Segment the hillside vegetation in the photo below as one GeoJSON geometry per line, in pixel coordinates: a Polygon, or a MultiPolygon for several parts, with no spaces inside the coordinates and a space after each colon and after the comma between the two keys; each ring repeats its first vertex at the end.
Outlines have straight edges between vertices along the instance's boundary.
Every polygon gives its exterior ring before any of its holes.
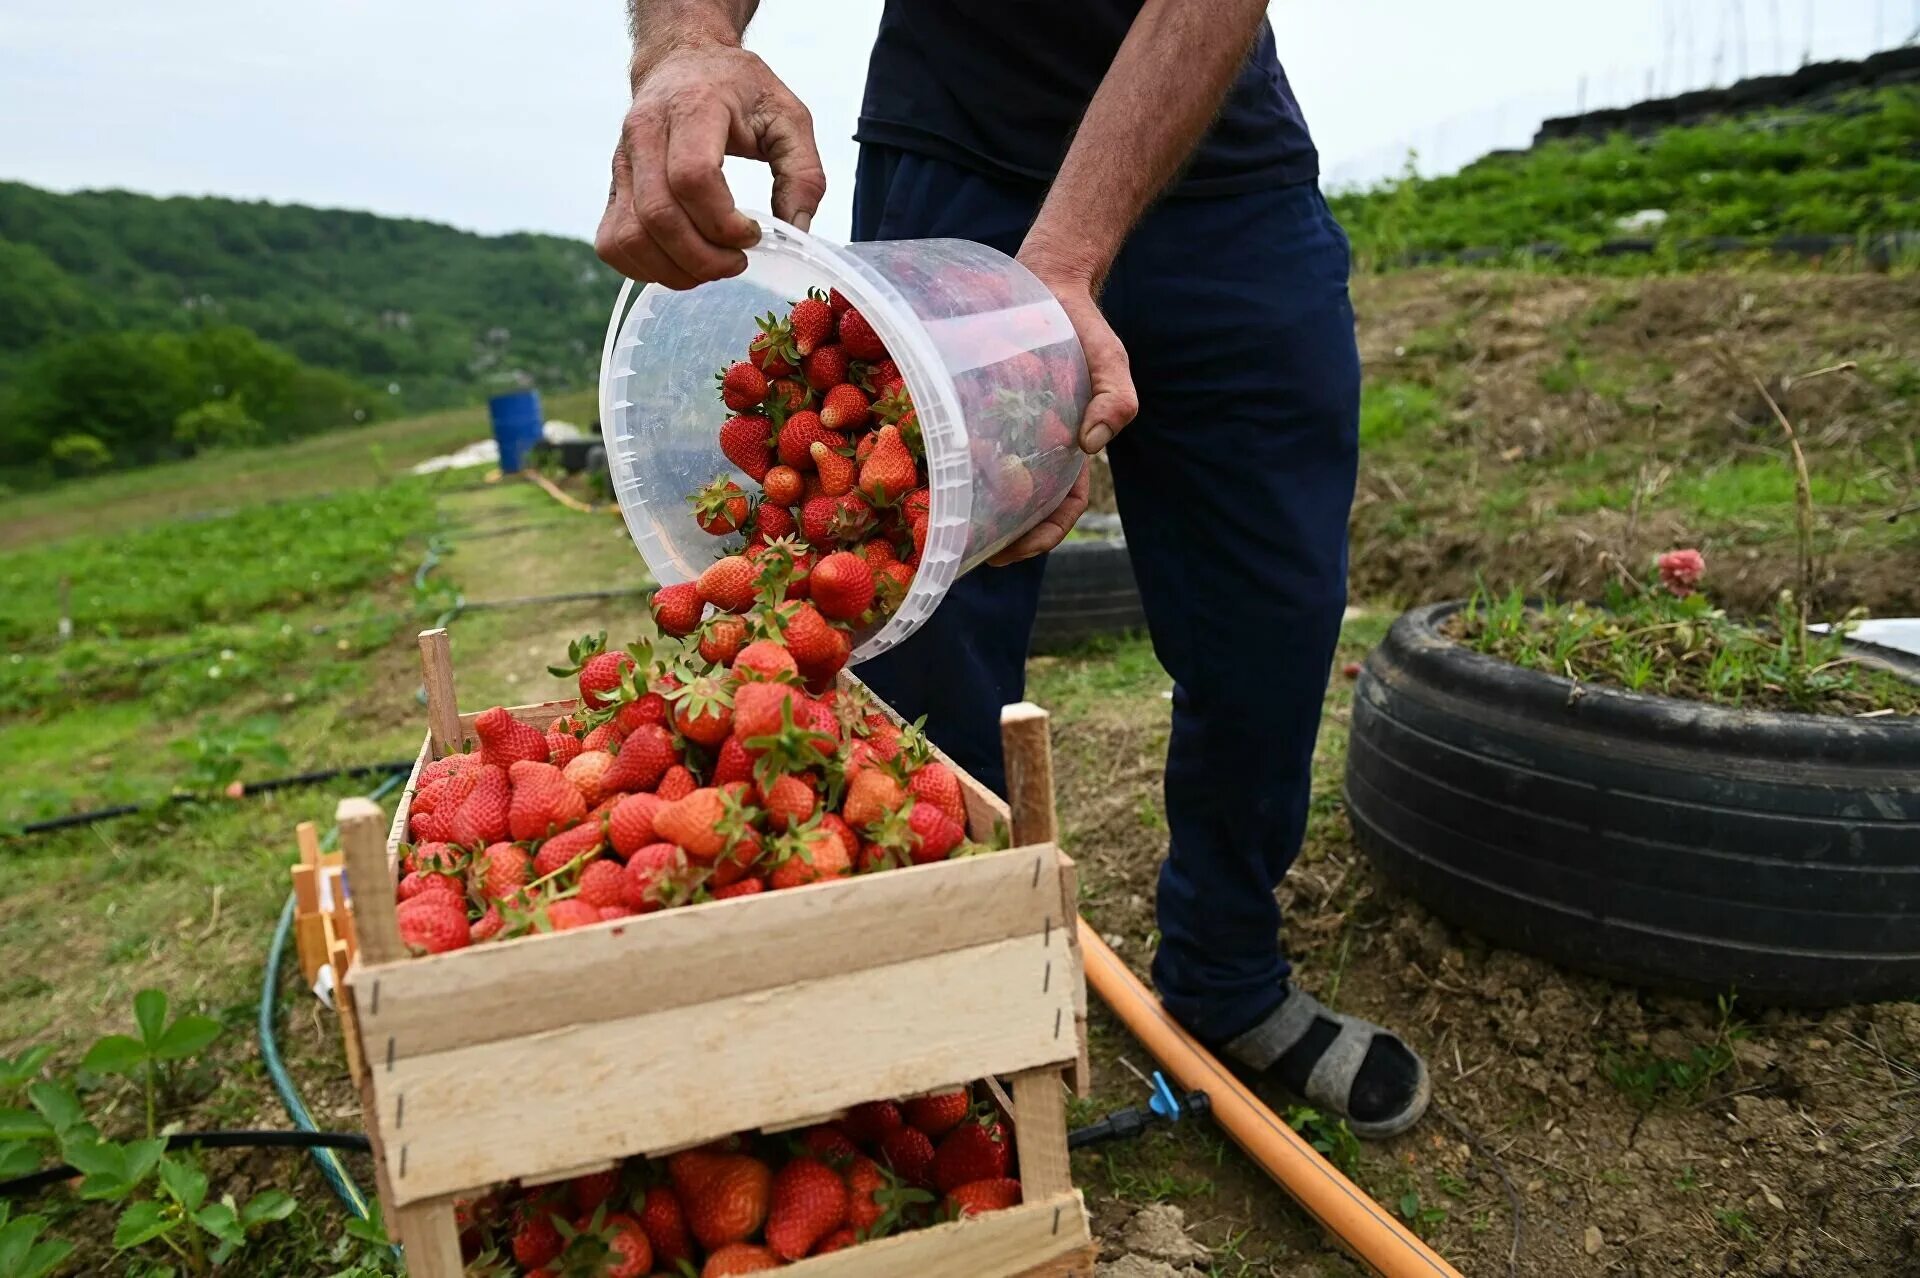
{"type": "Polygon", "coordinates": [[[1362,259],[1377,267],[1397,264],[1408,256],[1490,248],[1520,251],[1541,243],[1561,246],[1563,262],[1588,265],[1603,242],[1623,236],[1619,220],[1646,209],[1667,214],[1657,229],[1631,231],[1635,238],[1654,238],[1677,264],[1687,259],[1692,242],[1714,237],[1771,238],[1788,234],[1862,236],[1920,230],[1920,86],[1907,86],[1840,98],[1823,111],[1776,110],[1638,137],[1618,133],[1604,141],[1568,140],[1545,143],[1523,153],[1494,153],[1445,178],[1404,177],[1367,190],[1337,195],[1331,201],[1362,259]]]}

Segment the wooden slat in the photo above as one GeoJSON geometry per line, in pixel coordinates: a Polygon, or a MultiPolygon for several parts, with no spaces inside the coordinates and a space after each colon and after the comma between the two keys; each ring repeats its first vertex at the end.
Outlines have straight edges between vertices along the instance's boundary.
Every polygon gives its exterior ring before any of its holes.
{"type": "Polygon", "coordinates": [[[396,1239],[403,1242],[408,1278],[461,1278],[465,1271],[458,1235],[457,1221],[451,1198],[400,1207],[393,1215],[398,1227],[393,1233],[396,1239]]]}
{"type": "Polygon", "coordinates": [[[316,868],[321,864],[322,858],[318,833],[315,824],[310,821],[303,821],[296,825],[296,843],[300,856],[300,863],[304,866],[316,868]]]}
{"type": "MultiPolygon", "coordinates": [[[[1075,1095],[1084,1098],[1091,1094],[1092,1086],[1091,1068],[1087,1037],[1088,1017],[1083,958],[1080,948],[1078,928],[1074,926],[1070,949],[1075,973],[1075,1004],[1077,1056],[1068,1079],[1075,1095]]],[[[1062,854],[1060,876],[1063,917],[1077,921],[1078,886],[1077,867],[1072,859],[1062,854]]]]}
{"type": "Polygon", "coordinates": [[[357,1079],[363,1074],[364,1066],[358,1029],[353,1014],[353,1003],[342,988],[351,965],[351,952],[345,940],[333,939],[329,952],[329,963],[333,971],[335,989],[334,1000],[341,1023],[342,1036],[348,1060],[350,1076],[357,1079]]]}
{"type": "Polygon", "coordinates": [[[1083,1247],[1022,1272],[1016,1278],[1095,1278],[1099,1245],[1090,1242],[1083,1247]]]}
{"type": "MultiPolygon", "coordinates": [[[[506,708],[516,721],[538,727],[544,730],[553,718],[571,713],[579,708],[579,702],[577,698],[550,701],[506,708]]],[[[459,715],[463,729],[470,729],[473,720],[480,712],[470,712],[459,715]]]]}
{"type": "MultiPolygon", "coordinates": [[[[1087,1249],[1092,1235],[1081,1196],[1071,1192],[1008,1209],[899,1235],[800,1262],[778,1271],[792,1278],[1015,1278],[1087,1249]]],[[[1079,1270],[1076,1278],[1091,1278],[1091,1266],[1079,1270]]],[[[1064,1277],[1075,1269],[1041,1270],[1064,1277]]]]}
{"type": "Polygon", "coordinates": [[[418,638],[428,708],[429,728],[434,757],[441,757],[462,751],[464,747],[464,733],[455,693],[449,635],[443,627],[420,632],[418,638]]]}
{"type": "MultiPolygon", "coordinates": [[[[377,1010],[362,1018],[373,1056],[384,1059],[390,1040],[399,1059],[589,1022],[639,1015],[1023,935],[1070,934],[1072,921],[1061,913],[1057,876],[1058,850],[1047,846],[928,865],[671,911],[600,927],[521,938],[361,971],[361,978],[379,983],[377,1010]]],[[[1056,977],[1063,992],[1078,982],[1063,964],[1056,977]]]]}
{"type": "Polygon", "coordinates": [[[381,832],[385,820],[378,806],[368,799],[356,796],[341,800],[335,812],[347,868],[349,890],[353,897],[360,959],[370,964],[394,962],[407,956],[396,925],[393,873],[381,832]]]}
{"type": "Polygon", "coordinates": [[[1001,730],[1008,789],[1012,837],[1016,844],[1056,842],[1058,838],[1050,738],[1050,717],[1044,709],[1026,701],[1002,708],[1001,730]]]}
{"type": "Polygon", "coordinates": [[[1066,1130],[1065,1097],[1060,1070],[1048,1068],[1026,1071],[1014,1076],[1012,1082],[1018,1174],[1025,1196],[1040,1199],[1073,1190],[1066,1130]]]}
{"type": "Polygon", "coordinates": [[[386,844],[386,853],[390,872],[397,862],[400,845],[410,841],[407,827],[412,801],[420,786],[421,773],[432,758],[432,735],[430,731],[424,738],[395,809],[386,844]]]}
{"type": "MultiPolygon", "coordinates": [[[[1047,943],[1032,935],[620,1020],[580,1024],[539,1034],[386,1063],[380,1035],[367,1035],[378,1117],[395,1194],[404,1202],[608,1158],[630,1156],[919,1089],[928,1079],[979,1076],[1071,1062],[1074,1051],[1071,984],[1057,977],[1068,965],[1066,939],[1056,927],[1047,943]]],[[[358,1003],[366,1025],[369,999],[358,1003]]]]}

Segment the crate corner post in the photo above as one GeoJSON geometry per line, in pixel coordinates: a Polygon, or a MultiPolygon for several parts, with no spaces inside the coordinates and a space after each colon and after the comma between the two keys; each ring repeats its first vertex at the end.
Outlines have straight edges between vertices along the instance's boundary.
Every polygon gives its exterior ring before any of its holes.
{"type": "Polygon", "coordinates": [[[453,680],[449,632],[442,627],[420,631],[418,638],[427,703],[433,757],[438,758],[458,752],[464,747],[464,733],[460,718],[453,680]]]}

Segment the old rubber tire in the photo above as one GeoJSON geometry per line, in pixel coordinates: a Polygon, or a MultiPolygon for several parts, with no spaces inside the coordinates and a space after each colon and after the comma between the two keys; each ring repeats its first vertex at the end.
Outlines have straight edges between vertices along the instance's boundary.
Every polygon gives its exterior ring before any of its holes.
{"type": "Polygon", "coordinates": [[[1355,696],[1346,784],[1348,809],[1357,841],[1389,879],[1440,915],[1493,941],[1591,972],[1644,985],[1741,998],[1763,1004],[1827,1005],[1920,995],[1920,717],[1861,719],[1736,710],[1579,684],[1465,650],[1440,631],[1459,603],[1424,606],[1400,617],[1365,665],[1355,696]]]}
{"type": "Polygon", "coordinates": [[[1144,629],[1146,620],[1123,536],[1071,540],[1063,543],[1047,556],[1030,648],[1034,653],[1052,653],[1068,649],[1098,637],[1114,636],[1144,629]]]}

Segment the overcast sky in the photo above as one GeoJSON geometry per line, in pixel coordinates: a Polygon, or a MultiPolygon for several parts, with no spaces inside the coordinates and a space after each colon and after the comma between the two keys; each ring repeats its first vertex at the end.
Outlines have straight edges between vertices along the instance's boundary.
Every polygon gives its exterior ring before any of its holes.
{"type": "MultiPolygon", "coordinates": [[[[605,199],[608,154],[625,104],[623,0],[184,0],[138,5],[122,0],[0,4],[0,175],[59,189],[98,187],[271,199],[416,216],[489,232],[530,228],[589,238],[605,199]]],[[[1797,64],[1809,47],[1816,58],[1856,55],[1903,41],[1920,27],[1920,0],[1345,0],[1279,0],[1271,10],[1282,56],[1319,142],[1329,180],[1364,181],[1398,169],[1414,147],[1428,168],[1454,166],[1496,145],[1522,145],[1542,117],[1588,106],[1636,100],[1648,86],[1675,90],[1797,64]]],[[[878,0],[766,0],[748,39],[813,109],[832,185],[815,230],[845,234],[855,153],[851,139],[878,0]]],[[[743,206],[765,203],[764,169],[731,161],[728,173],[743,206]]]]}

